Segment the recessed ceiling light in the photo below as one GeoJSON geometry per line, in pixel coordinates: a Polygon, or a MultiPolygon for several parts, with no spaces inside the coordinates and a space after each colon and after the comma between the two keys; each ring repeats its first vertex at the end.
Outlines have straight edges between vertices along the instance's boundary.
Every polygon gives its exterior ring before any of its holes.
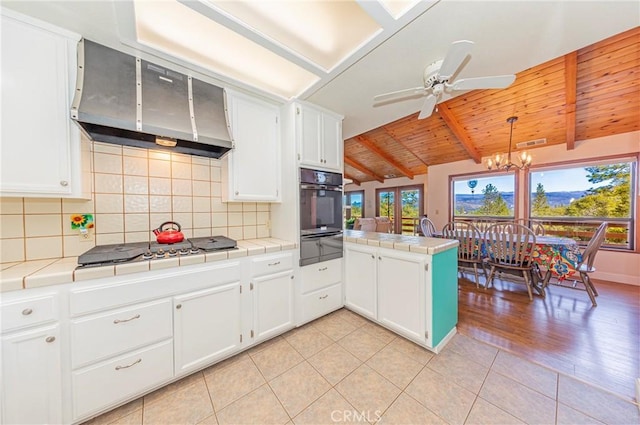
{"type": "Polygon", "coordinates": [[[138,0],[134,2],[137,38],[138,42],[181,59],[211,70],[217,73],[287,98],[293,97],[318,80],[318,76],[287,60],[267,49],[206,17],[177,1],[150,2],[138,0]]]}

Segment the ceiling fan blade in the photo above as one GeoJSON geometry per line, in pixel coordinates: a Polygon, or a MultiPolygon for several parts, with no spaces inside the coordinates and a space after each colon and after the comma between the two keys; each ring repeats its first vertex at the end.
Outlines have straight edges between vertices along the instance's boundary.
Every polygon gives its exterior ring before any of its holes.
{"type": "Polygon", "coordinates": [[[475,78],[461,79],[454,82],[450,87],[454,90],[488,89],[499,89],[508,87],[515,81],[516,75],[503,75],[501,76],[479,77],[475,78]]]}
{"type": "Polygon", "coordinates": [[[421,95],[425,94],[425,87],[416,87],[414,88],[401,90],[378,95],[374,97],[374,102],[381,102],[389,100],[398,99],[406,97],[421,95]]]}
{"type": "Polygon", "coordinates": [[[472,49],[474,45],[473,41],[461,40],[451,44],[438,73],[439,79],[445,81],[449,79],[456,72],[472,49]]]}
{"type": "Polygon", "coordinates": [[[431,94],[425,99],[422,108],[418,117],[418,119],[423,119],[429,117],[432,113],[438,99],[435,95],[431,94]]]}

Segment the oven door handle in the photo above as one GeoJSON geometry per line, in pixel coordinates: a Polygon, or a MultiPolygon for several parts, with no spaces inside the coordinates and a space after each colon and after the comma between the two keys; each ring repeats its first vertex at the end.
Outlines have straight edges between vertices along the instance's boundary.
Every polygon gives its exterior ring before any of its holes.
{"type": "Polygon", "coordinates": [[[343,191],[341,186],[336,186],[316,185],[307,185],[303,184],[299,187],[303,190],[316,190],[335,191],[339,192],[343,191]]]}
{"type": "Polygon", "coordinates": [[[339,231],[341,232],[333,232],[325,233],[314,235],[309,235],[301,236],[302,241],[303,240],[311,240],[318,239],[326,237],[338,236],[343,234],[343,232],[339,231]]]}

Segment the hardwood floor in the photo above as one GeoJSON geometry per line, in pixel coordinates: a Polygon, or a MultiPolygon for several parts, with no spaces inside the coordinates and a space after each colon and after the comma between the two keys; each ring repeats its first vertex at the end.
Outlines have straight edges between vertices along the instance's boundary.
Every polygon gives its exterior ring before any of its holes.
{"type": "Polygon", "coordinates": [[[533,301],[529,301],[525,285],[495,280],[495,286],[487,290],[475,288],[475,284],[463,277],[459,281],[459,313],[458,332],[504,349],[534,362],[592,384],[630,400],[635,400],[635,379],[640,378],[640,287],[601,281],[594,281],[599,292],[598,306],[593,308],[586,292],[550,285],[545,300],[536,294],[533,301]]]}

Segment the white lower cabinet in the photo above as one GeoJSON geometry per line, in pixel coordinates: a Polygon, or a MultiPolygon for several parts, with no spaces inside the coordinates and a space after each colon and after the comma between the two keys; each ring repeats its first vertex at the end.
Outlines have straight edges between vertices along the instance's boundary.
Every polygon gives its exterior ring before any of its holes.
{"type": "Polygon", "coordinates": [[[80,418],[105,407],[127,399],[172,378],[173,374],[172,349],[172,341],[169,340],[101,362],[79,370],[72,372],[74,418],[80,418]]]}
{"type": "Polygon", "coordinates": [[[377,293],[378,301],[377,320],[389,328],[394,330],[400,334],[417,341],[426,342],[425,325],[425,305],[426,301],[425,288],[425,272],[426,258],[396,251],[383,251],[378,253],[377,264],[377,293]]]}
{"type": "Polygon", "coordinates": [[[72,365],[74,369],[141,347],[172,337],[171,300],[165,299],[148,303],[139,304],[77,319],[71,321],[70,330],[71,344],[74,348],[72,352],[72,365]]]}
{"type": "MultiPolygon", "coordinates": [[[[209,366],[255,344],[294,328],[294,271],[293,250],[242,258],[98,279],[54,287],[12,292],[2,296],[1,361],[1,416],[3,424],[80,423],[191,373],[209,366]]],[[[336,287],[320,288],[319,296],[336,304],[341,289],[336,287]]]]}
{"type": "Polygon", "coordinates": [[[250,269],[251,274],[249,288],[252,295],[252,320],[251,337],[254,344],[282,333],[294,327],[294,289],[293,256],[292,252],[268,254],[252,259],[250,269]]]}
{"type": "Polygon", "coordinates": [[[375,320],[377,316],[377,296],[376,288],[377,272],[376,261],[377,249],[371,246],[354,244],[345,244],[345,306],[362,315],[375,320]]]}
{"type": "Polygon", "coordinates": [[[299,286],[298,317],[297,324],[299,325],[310,321],[320,317],[343,306],[342,275],[342,258],[341,258],[313,264],[302,267],[300,273],[302,282],[299,286]]]}
{"type": "Polygon", "coordinates": [[[59,325],[55,324],[26,331],[17,332],[2,337],[2,424],[55,424],[62,423],[62,384],[60,334],[59,325]]]}
{"type": "Polygon", "coordinates": [[[301,296],[301,305],[304,316],[304,322],[308,322],[340,308],[343,306],[342,286],[341,282],[336,284],[326,287],[301,296]]]}
{"type": "Polygon", "coordinates": [[[293,278],[293,271],[289,270],[275,274],[252,279],[251,288],[254,294],[253,299],[253,336],[256,343],[282,333],[285,331],[294,327],[293,278]]]}
{"type": "Polygon", "coordinates": [[[174,312],[174,347],[175,369],[176,375],[181,375],[195,370],[227,356],[239,350],[241,342],[241,304],[240,281],[219,286],[178,296],[173,298],[174,312]]]}
{"type": "Polygon", "coordinates": [[[455,334],[457,321],[458,286],[457,281],[457,249],[450,249],[431,255],[425,253],[413,252],[377,247],[349,242],[345,244],[346,263],[345,270],[345,306],[371,319],[405,337],[426,347],[437,353],[455,334]]]}
{"type": "Polygon", "coordinates": [[[349,243],[344,247],[347,261],[345,282],[346,306],[356,312],[378,322],[404,336],[422,344],[426,344],[425,279],[425,268],[427,256],[406,252],[358,244],[349,243]]]}

